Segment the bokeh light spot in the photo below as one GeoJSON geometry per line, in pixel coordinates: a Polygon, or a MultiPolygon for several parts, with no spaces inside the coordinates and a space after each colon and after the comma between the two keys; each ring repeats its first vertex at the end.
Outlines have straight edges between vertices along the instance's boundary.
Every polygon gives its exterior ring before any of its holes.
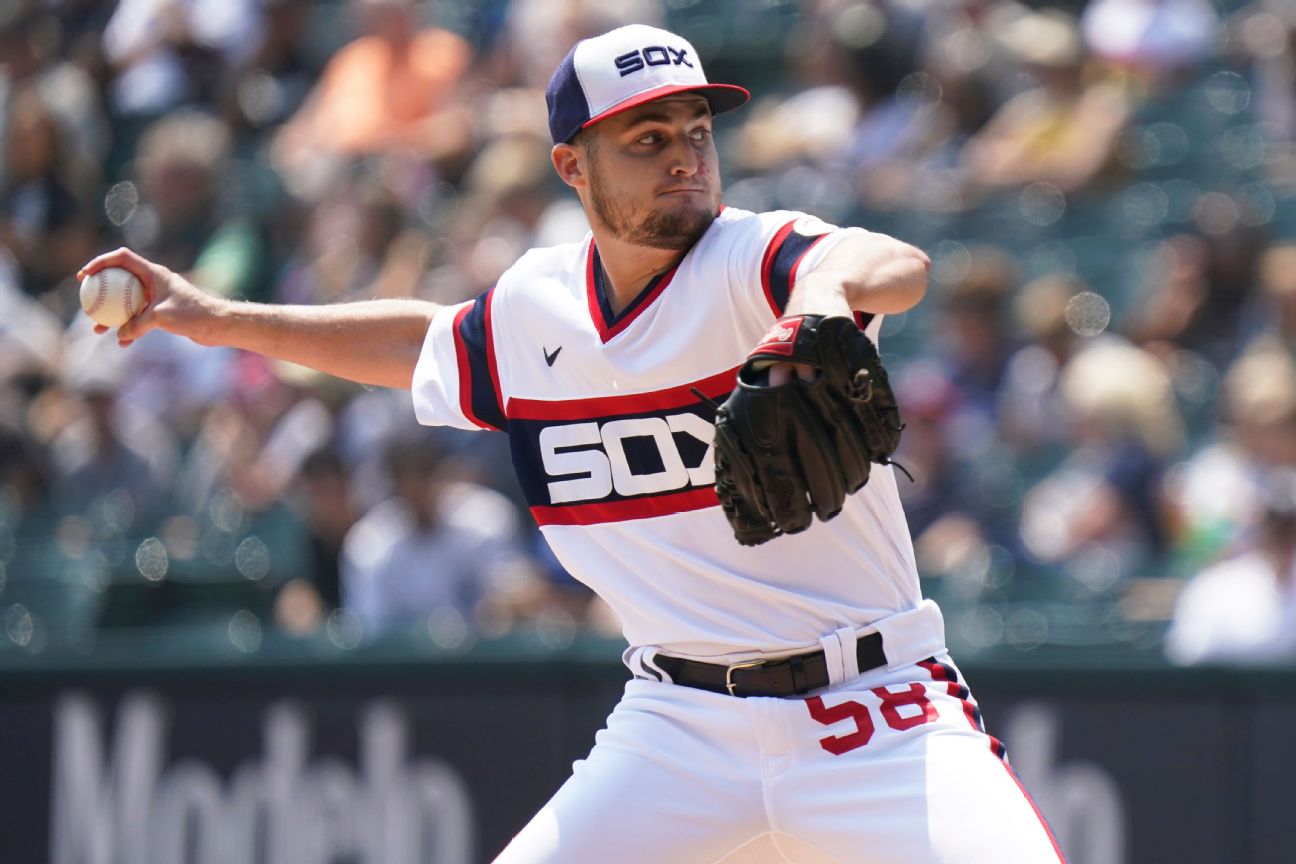
{"type": "Polygon", "coordinates": [[[1122,197],[1121,206],[1127,219],[1135,225],[1145,228],[1155,227],[1165,220],[1169,212],[1170,202],[1164,190],[1155,183],[1139,183],[1128,189],[1122,197]]]}
{"type": "Polygon", "coordinates": [[[358,647],[362,640],[364,631],[362,623],[354,614],[345,609],[337,609],[329,615],[325,625],[325,632],[327,637],[333,644],[342,649],[349,650],[358,647]]]}
{"type": "Polygon", "coordinates": [[[165,546],[159,538],[149,537],[140,543],[136,550],[134,558],[137,571],[147,580],[153,582],[158,582],[164,579],[169,569],[169,557],[165,546]]]}
{"type": "Polygon", "coordinates": [[[434,610],[429,616],[427,622],[428,635],[436,646],[446,650],[453,650],[464,646],[469,636],[468,623],[457,609],[451,606],[443,606],[434,610]]]}
{"type": "Polygon", "coordinates": [[[1022,216],[1031,224],[1043,227],[1051,225],[1058,221],[1067,209],[1065,194],[1055,185],[1041,180],[1030,184],[1022,192],[1019,199],[1019,206],[1022,216]]]}
{"type": "Polygon", "coordinates": [[[121,227],[131,220],[137,212],[140,198],[138,190],[134,183],[129,181],[124,181],[113,185],[105,195],[104,204],[105,214],[110,222],[115,226],[121,227]]]}
{"type": "Polygon", "coordinates": [[[245,538],[238,546],[234,555],[234,563],[240,574],[249,580],[256,581],[265,577],[270,567],[270,553],[265,543],[256,535],[245,538]]]}
{"type": "Polygon", "coordinates": [[[1068,327],[1078,335],[1088,337],[1097,336],[1106,330],[1111,320],[1111,309],[1106,299],[1094,292],[1086,291],[1075,295],[1068,303],[1064,314],[1068,327]]]}
{"type": "Polygon", "coordinates": [[[1238,114],[1249,106],[1251,99],[1250,87],[1242,76],[1234,72],[1220,71],[1211,75],[1207,82],[1204,93],[1206,100],[1216,111],[1229,116],[1238,114]]]}
{"type": "Polygon", "coordinates": [[[29,611],[21,604],[14,604],[6,610],[4,618],[5,632],[10,641],[21,647],[26,647],[31,644],[35,628],[33,619],[29,611]]]}
{"type": "Polygon", "coordinates": [[[247,610],[240,610],[231,617],[228,627],[228,636],[231,643],[242,652],[253,653],[261,648],[262,640],[262,624],[255,614],[247,610]]]}

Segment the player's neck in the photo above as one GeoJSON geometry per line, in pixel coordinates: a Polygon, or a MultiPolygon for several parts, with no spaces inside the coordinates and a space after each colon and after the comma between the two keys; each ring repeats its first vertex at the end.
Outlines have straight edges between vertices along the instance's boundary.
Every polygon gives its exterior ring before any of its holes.
{"type": "Polygon", "coordinates": [[[605,232],[595,231],[595,242],[604,271],[606,296],[614,314],[618,314],[633,301],[653,277],[668,270],[687,253],[677,250],[661,249],[636,245],[617,240],[605,232]]]}

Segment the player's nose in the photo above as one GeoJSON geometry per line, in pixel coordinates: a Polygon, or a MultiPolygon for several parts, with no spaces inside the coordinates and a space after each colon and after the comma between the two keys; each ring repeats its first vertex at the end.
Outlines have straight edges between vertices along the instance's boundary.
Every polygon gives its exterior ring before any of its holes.
{"type": "Polygon", "coordinates": [[[680,140],[676,140],[669,149],[669,167],[673,176],[692,177],[701,170],[703,162],[703,155],[690,143],[686,137],[682,137],[680,140]]]}

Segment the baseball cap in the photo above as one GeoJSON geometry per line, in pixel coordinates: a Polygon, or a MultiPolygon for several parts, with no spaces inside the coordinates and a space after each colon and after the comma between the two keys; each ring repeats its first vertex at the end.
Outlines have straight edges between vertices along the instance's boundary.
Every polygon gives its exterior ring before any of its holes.
{"type": "Polygon", "coordinates": [[[690,43],[674,33],[646,25],[628,25],[577,43],[558,66],[545,90],[553,143],[569,143],[581,129],[621,112],[662,97],[681,92],[695,92],[707,99],[714,114],[728,111],[745,103],[751,95],[747,90],[735,85],[708,83],[700,59],[690,43]]]}

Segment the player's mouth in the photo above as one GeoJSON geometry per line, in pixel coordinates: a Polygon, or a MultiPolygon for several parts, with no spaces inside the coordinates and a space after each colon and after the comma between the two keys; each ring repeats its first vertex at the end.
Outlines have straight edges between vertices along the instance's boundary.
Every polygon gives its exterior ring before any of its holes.
{"type": "Polygon", "coordinates": [[[671,189],[660,192],[658,196],[668,196],[694,194],[706,194],[706,189],[698,187],[685,187],[683,188],[671,189]]]}

